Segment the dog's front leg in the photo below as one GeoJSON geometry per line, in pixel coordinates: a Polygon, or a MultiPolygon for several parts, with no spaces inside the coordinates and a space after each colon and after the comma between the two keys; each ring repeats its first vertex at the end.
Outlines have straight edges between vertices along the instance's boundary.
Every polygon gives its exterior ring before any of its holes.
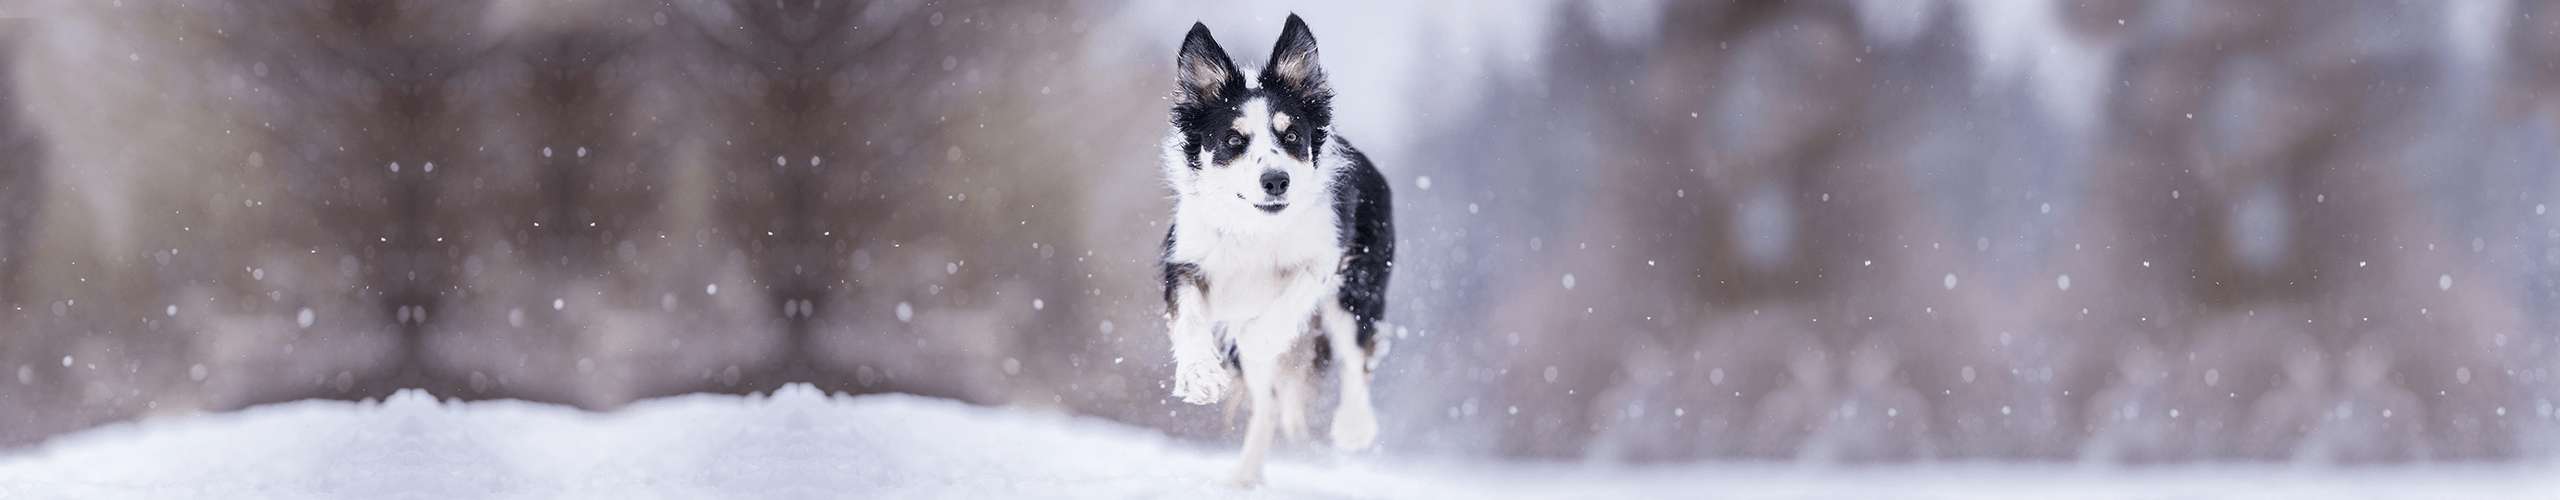
{"type": "Polygon", "coordinates": [[[1283,402],[1277,389],[1284,359],[1303,336],[1318,307],[1339,282],[1329,274],[1301,274],[1302,279],[1293,280],[1265,311],[1243,322],[1241,331],[1233,332],[1245,384],[1251,403],[1242,457],[1230,479],[1235,485],[1259,484],[1264,460],[1271,446],[1278,418],[1284,410],[1277,406],[1283,402]]]}
{"type": "Polygon", "coordinates": [[[1168,329],[1175,367],[1172,395],[1187,403],[1203,405],[1218,402],[1229,390],[1229,385],[1234,377],[1225,367],[1221,350],[1220,334],[1210,320],[1203,291],[1193,283],[1183,283],[1175,290],[1169,313],[1171,317],[1168,329]]]}
{"type": "Polygon", "coordinates": [[[1303,330],[1294,325],[1279,322],[1254,320],[1246,322],[1241,332],[1233,332],[1250,408],[1244,445],[1239,462],[1229,478],[1231,484],[1249,487],[1260,483],[1264,461],[1272,445],[1277,419],[1282,411],[1277,405],[1281,403],[1277,388],[1282,362],[1303,330]]]}

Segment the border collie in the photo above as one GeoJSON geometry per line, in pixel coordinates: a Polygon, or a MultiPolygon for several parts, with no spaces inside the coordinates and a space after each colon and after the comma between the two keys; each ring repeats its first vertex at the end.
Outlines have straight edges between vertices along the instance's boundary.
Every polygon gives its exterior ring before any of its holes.
{"type": "Polygon", "coordinates": [[[1341,382],[1330,437],[1339,450],[1366,449],[1379,432],[1367,385],[1379,353],[1375,325],[1383,313],[1394,246],[1388,184],[1367,158],[1332,130],[1331,91],[1319,63],[1316,41],[1301,18],[1290,15],[1267,63],[1258,72],[1240,71],[1202,23],[1191,27],[1177,57],[1177,83],[1163,168],[1176,200],[1173,220],[1163,244],[1162,275],[1175,368],[1173,395],[1192,404],[1210,404],[1241,390],[1250,410],[1241,461],[1229,480],[1240,485],[1256,485],[1276,428],[1295,440],[1305,438],[1305,411],[1317,374],[1331,367],[1341,382]]]}

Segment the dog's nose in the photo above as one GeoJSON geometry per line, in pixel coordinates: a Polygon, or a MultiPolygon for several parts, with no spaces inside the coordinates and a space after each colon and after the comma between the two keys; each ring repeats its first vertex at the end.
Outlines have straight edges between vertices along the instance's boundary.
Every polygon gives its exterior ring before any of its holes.
{"type": "Polygon", "coordinates": [[[1291,179],[1285,172],[1277,170],[1268,170],[1263,173],[1260,178],[1261,185],[1266,193],[1275,197],[1283,195],[1287,190],[1291,179]]]}

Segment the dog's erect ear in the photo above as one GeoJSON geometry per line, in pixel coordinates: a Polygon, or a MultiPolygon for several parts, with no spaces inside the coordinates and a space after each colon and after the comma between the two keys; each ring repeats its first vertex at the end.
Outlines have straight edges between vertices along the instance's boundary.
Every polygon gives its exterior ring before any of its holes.
{"type": "Polygon", "coordinates": [[[1229,97],[1244,90],[1241,75],[1224,51],[1214,39],[1205,24],[1195,22],[1185,38],[1177,58],[1178,99],[1180,104],[1199,105],[1217,101],[1229,97]]]}
{"type": "Polygon", "coordinates": [[[1320,67],[1316,40],[1305,22],[1294,13],[1287,18],[1264,73],[1269,81],[1290,91],[1302,94],[1319,94],[1328,92],[1325,74],[1320,67]]]}

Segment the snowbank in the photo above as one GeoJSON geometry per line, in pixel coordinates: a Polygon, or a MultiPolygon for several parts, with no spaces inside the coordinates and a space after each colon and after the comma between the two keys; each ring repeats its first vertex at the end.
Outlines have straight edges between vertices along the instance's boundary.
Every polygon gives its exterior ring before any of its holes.
{"type": "Polygon", "coordinates": [[[1714,464],[1631,468],[1557,463],[1500,463],[1384,456],[1341,456],[1302,447],[1275,460],[1264,489],[1245,492],[1212,485],[1232,458],[1227,444],[1178,442],[1151,431],[1094,419],[898,395],[828,396],[806,386],[789,386],[769,397],[694,395],[646,401],[609,414],[524,402],[447,403],[415,390],[379,403],[311,401],[265,406],[234,413],[148,420],[69,435],[0,457],[0,498],[1186,498],[1230,496],[1269,498],[1629,498],[1633,497],[1936,498],[2560,498],[2560,471],[2545,465],[2337,470],[2257,466],[2116,469],[2037,465],[1937,465],[1848,469],[1770,464],[1714,464]]]}

